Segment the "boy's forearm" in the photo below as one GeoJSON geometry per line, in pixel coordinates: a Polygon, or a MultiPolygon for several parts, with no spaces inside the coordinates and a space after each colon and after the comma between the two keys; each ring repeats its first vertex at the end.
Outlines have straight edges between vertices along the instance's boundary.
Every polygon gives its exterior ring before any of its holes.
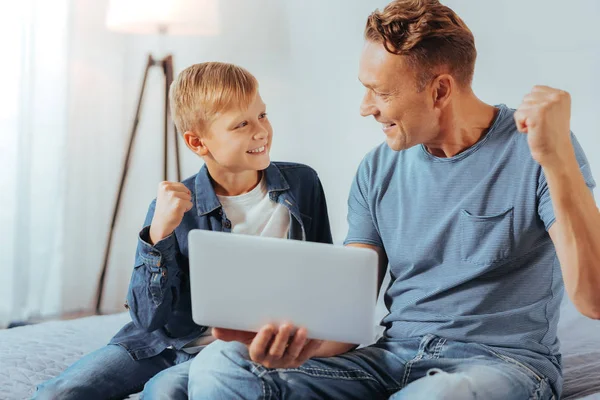
{"type": "Polygon", "coordinates": [[[176,261],[177,245],[174,237],[169,237],[153,246],[149,241],[149,228],[145,227],[140,233],[135,265],[128,293],[128,302],[132,319],[137,325],[148,331],[153,331],[165,325],[169,318],[173,298],[171,288],[179,285],[176,275],[177,266],[176,261]]]}

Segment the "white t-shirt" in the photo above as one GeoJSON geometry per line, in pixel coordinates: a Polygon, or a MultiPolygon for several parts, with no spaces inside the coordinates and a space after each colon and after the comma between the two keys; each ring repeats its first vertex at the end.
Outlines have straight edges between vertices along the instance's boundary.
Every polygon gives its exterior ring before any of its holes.
{"type": "MultiPolygon", "coordinates": [[[[223,208],[224,213],[231,223],[231,233],[280,238],[287,238],[290,226],[290,215],[288,209],[284,206],[269,199],[265,178],[263,178],[259,184],[249,192],[238,196],[217,196],[223,208]]],[[[197,353],[203,347],[215,340],[211,333],[210,327],[203,335],[193,342],[188,344],[183,350],[189,353],[197,353]]]]}
{"type": "Polygon", "coordinates": [[[217,196],[223,207],[223,211],[231,223],[231,233],[280,238],[287,238],[290,225],[290,215],[288,209],[284,206],[271,200],[270,201],[264,177],[259,184],[250,192],[237,196],[217,196]]]}

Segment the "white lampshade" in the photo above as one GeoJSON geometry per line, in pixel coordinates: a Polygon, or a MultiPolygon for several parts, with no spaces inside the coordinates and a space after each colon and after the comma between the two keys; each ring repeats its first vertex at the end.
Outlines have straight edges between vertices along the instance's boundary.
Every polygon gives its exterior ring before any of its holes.
{"type": "Polygon", "coordinates": [[[145,34],[160,33],[192,35],[215,35],[219,33],[218,7],[217,0],[110,0],[106,22],[108,29],[119,32],[145,34]]]}

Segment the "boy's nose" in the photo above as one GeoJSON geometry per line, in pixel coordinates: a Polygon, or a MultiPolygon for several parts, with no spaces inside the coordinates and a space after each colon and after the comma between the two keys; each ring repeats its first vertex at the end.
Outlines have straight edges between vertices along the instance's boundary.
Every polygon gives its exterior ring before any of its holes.
{"type": "Polygon", "coordinates": [[[268,131],[264,128],[260,127],[256,133],[255,132],[254,138],[260,140],[268,137],[268,131]]]}

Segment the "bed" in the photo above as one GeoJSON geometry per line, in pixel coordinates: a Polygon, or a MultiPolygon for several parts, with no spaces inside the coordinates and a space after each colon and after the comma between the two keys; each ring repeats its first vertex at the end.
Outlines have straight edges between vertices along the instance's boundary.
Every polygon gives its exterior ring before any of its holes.
{"type": "MultiPolygon", "coordinates": [[[[12,400],[27,399],[31,397],[37,384],[55,376],[83,355],[105,344],[115,332],[130,319],[127,313],[90,317],[66,321],[55,321],[4,330],[0,330],[0,399],[12,400]]],[[[569,301],[565,301],[562,306],[559,331],[562,347],[565,383],[562,399],[575,399],[600,400],[600,321],[589,320],[578,313],[569,301]]],[[[131,399],[138,399],[135,394],[131,399]]]]}

